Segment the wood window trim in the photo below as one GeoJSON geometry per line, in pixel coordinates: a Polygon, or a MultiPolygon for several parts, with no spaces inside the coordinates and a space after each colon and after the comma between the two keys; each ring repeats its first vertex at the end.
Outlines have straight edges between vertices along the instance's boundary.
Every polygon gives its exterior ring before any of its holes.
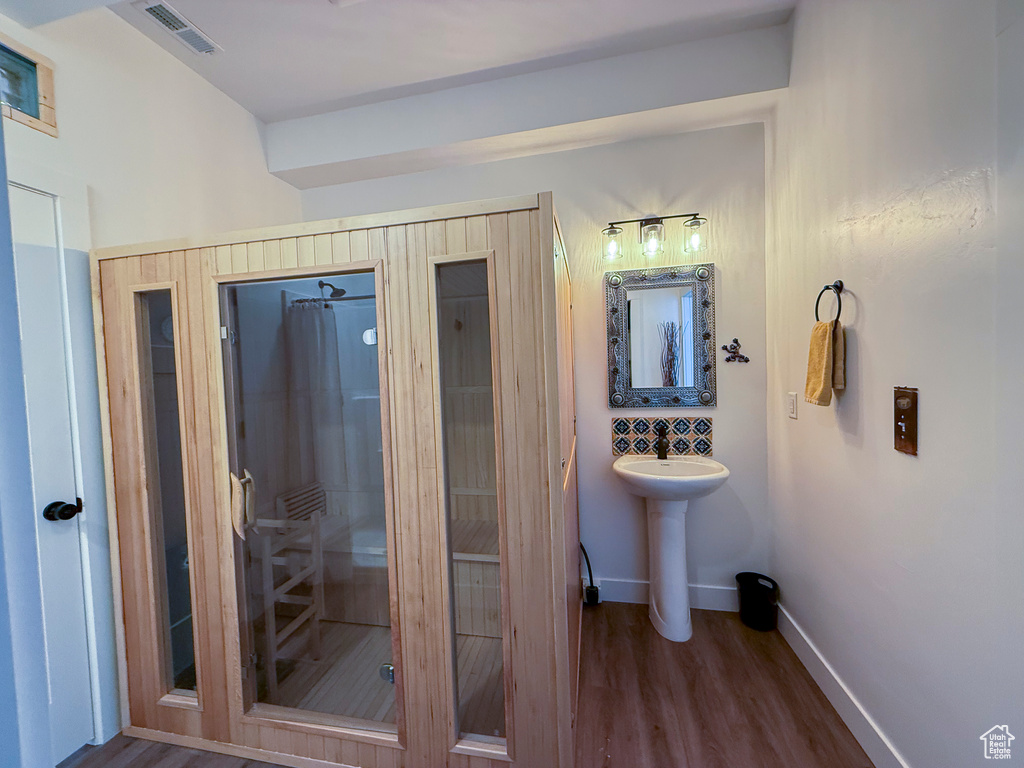
{"type": "Polygon", "coordinates": [[[58,137],[55,103],[54,74],[55,65],[51,60],[0,32],[0,44],[36,63],[40,118],[36,118],[4,104],[0,108],[4,117],[38,130],[54,138],[58,137]]]}

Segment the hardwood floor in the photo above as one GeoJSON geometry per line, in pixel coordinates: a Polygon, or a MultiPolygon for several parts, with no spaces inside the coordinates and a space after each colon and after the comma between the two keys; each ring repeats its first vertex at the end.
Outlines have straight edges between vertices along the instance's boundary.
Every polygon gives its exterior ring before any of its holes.
{"type": "MultiPolygon", "coordinates": [[[[395,723],[394,687],[378,675],[380,664],[392,660],[391,633],[387,627],[329,622],[322,622],[323,657],[314,661],[304,653],[289,661],[290,671],[282,676],[278,697],[269,703],[311,711],[364,719],[385,723],[395,723]]],[[[462,732],[489,735],[504,735],[504,698],[501,639],[458,634],[455,638],[459,693],[459,719],[462,732]]]]}
{"type": "Polygon", "coordinates": [[[460,634],[456,636],[459,728],[462,733],[505,737],[505,723],[502,639],[460,634]]]}
{"type": "MultiPolygon", "coordinates": [[[[576,768],[873,768],[870,761],[779,633],[754,632],[742,625],[736,613],[693,611],[694,636],[688,643],[672,643],[660,637],[647,619],[646,606],[607,603],[584,610],[579,709],[577,721],[576,768]]],[[[103,747],[89,748],[62,764],[60,768],[274,768],[267,764],[117,736],[103,747]]]]}
{"type": "Polygon", "coordinates": [[[282,676],[277,698],[267,700],[274,704],[310,711],[364,719],[385,723],[395,723],[394,686],[379,676],[380,665],[392,661],[391,630],[387,627],[323,621],[321,625],[323,650],[321,660],[312,660],[305,651],[305,643],[301,644],[302,652],[285,661],[290,670],[282,676]]]}
{"type": "Polygon", "coordinates": [[[59,764],[57,768],[283,768],[272,764],[138,739],[119,735],[100,747],[86,747],[59,764]]]}
{"type": "Polygon", "coordinates": [[[672,643],[659,636],[647,618],[647,606],[609,603],[585,609],[576,744],[576,768],[872,768],[870,761],[778,631],[765,634],[746,628],[735,613],[693,610],[694,636],[687,643],[672,643]]]}
{"type": "MultiPolygon", "coordinates": [[[[321,622],[323,657],[313,661],[304,652],[287,661],[289,672],[283,674],[278,696],[269,703],[311,711],[364,719],[385,723],[395,723],[394,687],[378,675],[380,664],[392,660],[391,633],[387,627],[331,622],[321,622]]],[[[462,732],[491,736],[504,734],[504,700],[501,639],[458,634],[455,638],[459,693],[459,715],[462,732]]]]}

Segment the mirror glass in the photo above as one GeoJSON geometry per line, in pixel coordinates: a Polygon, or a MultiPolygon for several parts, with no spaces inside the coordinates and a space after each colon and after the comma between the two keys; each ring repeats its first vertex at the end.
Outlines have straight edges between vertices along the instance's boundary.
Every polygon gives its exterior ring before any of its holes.
{"type": "Polygon", "coordinates": [[[611,272],[605,275],[609,400],[610,407],[686,407],[715,405],[714,264],[695,265],[611,272]]]}
{"type": "Polygon", "coordinates": [[[627,291],[630,359],[630,382],[633,387],[651,388],[662,387],[692,387],[694,379],[693,336],[693,288],[691,284],[671,287],[627,291]]]}

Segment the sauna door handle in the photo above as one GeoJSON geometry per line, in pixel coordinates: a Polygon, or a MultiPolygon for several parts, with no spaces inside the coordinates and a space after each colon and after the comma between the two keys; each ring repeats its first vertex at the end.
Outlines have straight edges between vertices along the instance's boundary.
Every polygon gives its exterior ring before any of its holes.
{"type": "Polygon", "coordinates": [[[230,476],[231,491],[230,496],[230,514],[232,526],[235,532],[241,539],[245,540],[245,532],[243,518],[245,505],[244,492],[241,480],[231,471],[230,476]]]}
{"type": "Polygon", "coordinates": [[[230,476],[231,486],[231,520],[233,528],[239,537],[244,540],[246,527],[255,524],[255,481],[247,469],[243,469],[243,476],[240,478],[232,472],[230,476]]]}
{"type": "Polygon", "coordinates": [[[256,500],[256,493],[255,480],[247,469],[243,469],[243,476],[240,480],[243,490],[243,503],[244,525],[254,525],[256,520],[255,506],[256,500]]]}
{"type": "Polygon", "coordinates": [[[45,520],[57,522],[70,520],[82,511],[83,503],[80,498],[76,498],[76,503],[72,504],[64,501],[56,501],[52,502],[45,507],[42,514],[45,520]]]}

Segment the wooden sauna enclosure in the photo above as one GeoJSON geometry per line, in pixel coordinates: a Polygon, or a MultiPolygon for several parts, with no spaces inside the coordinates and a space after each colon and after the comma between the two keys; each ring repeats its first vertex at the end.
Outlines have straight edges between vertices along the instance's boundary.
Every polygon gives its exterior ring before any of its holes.
{"type": "Polygon", "coordinates": [[[217,237],[97,250],[93,255],[93,276],[115,570],[119,577],[123,712],[127,734],[294,766],[344,765],[362,768],[568,768],[572,766],[581,607],[578,547],[570,278],[550,193],[261,229],[217,237]]]}

